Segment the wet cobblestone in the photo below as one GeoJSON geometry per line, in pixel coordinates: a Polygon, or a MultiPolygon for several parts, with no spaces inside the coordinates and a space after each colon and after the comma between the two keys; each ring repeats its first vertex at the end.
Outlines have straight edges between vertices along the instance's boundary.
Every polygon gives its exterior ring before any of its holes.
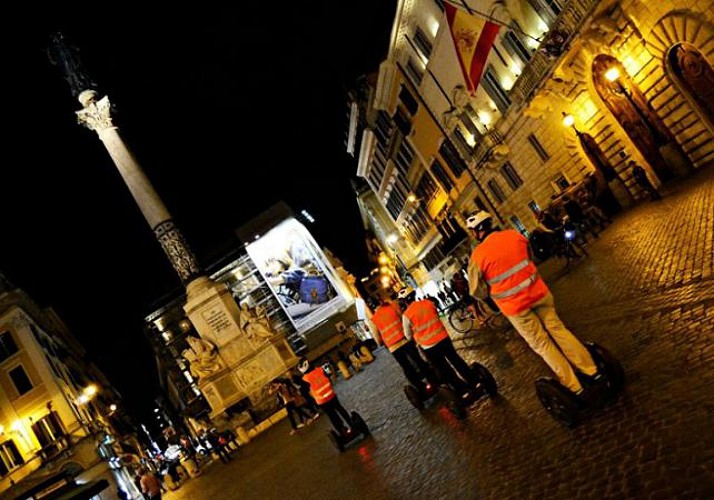
{"type": "Polygon", "coordinates": [[[484,330],[453,338],[465,359],[480,361],[492,371],[500,385],[501,397],[476,403],[462,423],[437,403],[420,413],[410,406],[402,391],[403,375],[386,350],[377,351],[377,360],[354,378],[337,383],[338,394],[348,409],[358,409],[371,428],[373,437],[355,444],[342,454],[333,448],[326,435],[329,424],[326,417],[292,437],[285,420],[247,445],[227,466],[217,462],[166,498],[320,499],[631,498],[714,498],[714,252],[714,170],[710,169],[673,188],[661,202],[641,204],[617,218],[599,239],[588,244],[589,257],[562,270],[562,263],[547,262],[540,269],[553,290],[561,316],[580,338],[600,342],[622,361],[628,381],[622,398],[571,431],[552,419],[536,399],[533,382],[549,372],[544,364],[512,330],[484,330]]]}

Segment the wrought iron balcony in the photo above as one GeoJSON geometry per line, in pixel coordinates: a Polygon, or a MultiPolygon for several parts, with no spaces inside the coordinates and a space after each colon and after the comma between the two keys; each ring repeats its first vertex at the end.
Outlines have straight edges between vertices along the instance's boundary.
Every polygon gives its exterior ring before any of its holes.
{"type": "Polygon", "coordinates": [[[552,51],[548,52],[544,50],[538,50],[516,81],[509,94],[512,104],[519,105],[528,101],[554,69],[563,53],[567,52],[567,46],[577,33],[583,23],[600,2],[596,0],[570,0],[551,27],[541,47],[543,49],[543,44],[551,43],[552,51]],[[562,43],[554,39],[562,36],[562,43]],[[557,48],[559,44],[562,50],[558,53],[557,48]]]}

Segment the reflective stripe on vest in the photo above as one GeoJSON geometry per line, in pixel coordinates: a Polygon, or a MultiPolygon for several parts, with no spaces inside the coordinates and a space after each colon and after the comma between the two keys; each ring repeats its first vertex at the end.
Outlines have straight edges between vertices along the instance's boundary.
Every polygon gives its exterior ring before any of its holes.
{"type": "Polygon", "coordinates": [[[402,320],[400,314],[395,310],[393,306],[388,305],[386,306],[380,306],[375,312],[372,319],[380,333],[384,345],[388,348],[405,338],[402,325],[402,320]]]}
{"type": "Polygon", "coordinates": [[[423,299],[412,303],[404,313],[412,324],[413,335],[414,341],[419,345],[425,347],[430,347],[448,337],[448,333],[444,325],[438,315],[436,308],[430,300],[423,299]]]}
{"type": "Polygon", "coordinates": [[[477,266],[483,279],[489,286],[489,293],[505,316],[515,315],[527,309],[547,295],[548,289],[544,281],[539,277],[535,264],[529,259],[528,248],[528,240],[515,230],[505,230],[492,233],[475,248],[471,256],[469,266],[477,266]]]}
{"type": "Polygon", "coordinates": [[[492,298],[496,300],[505,298],[513,295],[528,287],[534,283],[538,277],[537,271],[524,280],[518,284],[502,292],[498,293],[492,294],[492,298]]]}
{"type": "Polygon", "coordinates": [[[311,392],[317,404],[321,405],[332,399],[335,395],[330,381],[320,366],[304,376],[303,379],[309,383],[311,392]]]}
{"type": "Polygon", "coordinates": [[[501,281],[511,276],[522,269],[528,266],[530,260],[526,259],[517,264],[506,271],[495,277],[485,281],[490,285],[492,285],[501,281]]]}

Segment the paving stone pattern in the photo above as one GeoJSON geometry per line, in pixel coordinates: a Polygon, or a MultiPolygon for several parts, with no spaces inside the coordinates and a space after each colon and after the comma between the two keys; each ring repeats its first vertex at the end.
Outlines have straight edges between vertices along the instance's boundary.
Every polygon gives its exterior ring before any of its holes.
{"type": "Polygon", "coordinates": [[[603,344],[623,363],[628,381],[622,398],[571,431],[548,416],[535,396],[533,382],[549,370],[513,330],[482,330],[453,338],[462,355],[469,361],[478,360],[492,370],[501,387],[500,397],[475,403],[465,421],[459,422],[436,401],[421,414],[410,406],[402,391],[403,375],[387,351],[378,350],[376,361],[352,379],[337,383],[337,390],[346,407],[359,410],[371,428],[374,436],[351,447],[342,455],[333,448],[326,435],[329,424],[325,416],[293,437],[285,420],[247,445],[230,464],[212,463],[203,474],[165,496],[168,500],[196,498],[289,499],[359,499],[688,498],[714,498],[714,249],[714,168],[670,188],[661,202],[645,202],[615,219],[599,238],[588,243],[589,256],[564,268],[562,262],[548,261],[540,267],[554,294],[561,316],[579,337],[603,344]]]}

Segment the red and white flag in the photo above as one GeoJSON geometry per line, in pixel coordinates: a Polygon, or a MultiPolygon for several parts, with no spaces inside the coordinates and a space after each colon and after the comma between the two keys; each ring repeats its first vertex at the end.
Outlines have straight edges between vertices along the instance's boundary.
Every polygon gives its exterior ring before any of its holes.
{"type": "Polygon", "coordinates": [[[478,86],[489,54],[499,30],[499,25],[463,11],[444,1],[447,22],[455,45],[460,65],[464,76],[469,93],[473,94],[478,86]]]}

